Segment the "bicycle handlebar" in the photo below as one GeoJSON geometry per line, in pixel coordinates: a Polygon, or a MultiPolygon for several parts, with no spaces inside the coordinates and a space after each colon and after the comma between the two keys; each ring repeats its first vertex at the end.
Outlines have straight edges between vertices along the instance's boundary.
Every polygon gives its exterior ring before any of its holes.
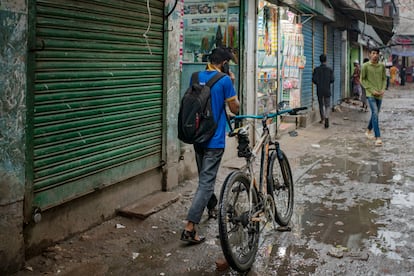
{"type": "Polygon", "coordinates": [[[262,115],[237,115],[230,118],[231,119],[239,120],[246,119],[258,119],[273,118],[279,116],[283,114],[289,113],[291,115],[297,115],[298,112],[307,109],[307,107],[297,107],[299,108],[294,108],[279,110],[275,113],[269,113],[262,115]]]}
{"type": "Polygon", "coordinates": [[[275,113],[266,113],[262,115],[237,115],[230,117],[230,121],[231,120],[235,121],[235,125],[234,129],[229,120],[229,125],[230,129],[229,136],[231,137],[236,135],[239,131],[243,131],[242,128],[238,128],[237,122],[239,122],[244,119],[261,119],[262,121],[263,126],[266,127],[266,123],[267,119],[272,118],[288,113],[291,115],[297,115],[298,112],[302,110],[306,110],[308,108],[306,107],[297,107],[299,108],[294,108],[279,110],[275,113]]]}

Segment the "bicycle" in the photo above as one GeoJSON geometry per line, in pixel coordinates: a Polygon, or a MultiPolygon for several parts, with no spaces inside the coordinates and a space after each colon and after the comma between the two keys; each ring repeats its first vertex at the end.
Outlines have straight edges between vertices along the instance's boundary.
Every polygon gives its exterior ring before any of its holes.
{"type": "Polygon", "coordinates": [[[240,272],[248,271],[253,265],[258,248],[260,234],[270,221],[275,230],[278,224],[282,226],[287,226],[293,213],[294,193],[292,174],[288,159],[280,147],[279,142],[272,140],[268,126],[268,121],[274,117],[277,122],[277,116],[287,113],[295,116],[298,111],[306,109],[305,107],[291,109],[286,109],[263,115],[239,115],[232,117],[235,127],[230,126],[229,136],[238,138],[238,157],[245,157],[246,163],[241,169],[232,172],[226,177],[220,193],[218,218],[219,226],[219,237],[224,256],[231,267],[240,272]],[[262,119],[263,133],[255,146],[251,149],[248,133],[248,126],[236,127],[246,119],[262,119]],[[259,177],[257,182],[254,170],[254,162],[259,153],[261,153],[259,177]]]}

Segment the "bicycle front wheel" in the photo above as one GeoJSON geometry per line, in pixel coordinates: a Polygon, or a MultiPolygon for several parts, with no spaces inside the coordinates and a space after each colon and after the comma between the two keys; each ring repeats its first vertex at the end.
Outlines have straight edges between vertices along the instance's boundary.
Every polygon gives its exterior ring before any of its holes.
{"type": "Polygon", "coordinates": [[[253,222],[251,216],[254,212],[253,208],[257,205],[257,193],[253,187],[252,192],[251,205],[249,198],[250,180],[247,175],[239,171],[235,171],[226,178],[223,184],[220,196],[218,220],[219,224],[219,233],[220,241],[224,256],[231,267],[240,272],[248,271],[251,267],[254,261],[258,249],[259,235],[259,222],[253,222]]]}
{"type": "Polygon", "coordinates": [[[287,158],[284,152],[279,149],[280,153],[278,157],[277,151],[273,151],[270,157],[270,160],[268,170],[267,192],[273,197],[275,204],[275,219],[278,224],[282,226],[286,226],[289,222],[293,213],[294,197],[294,191],[292,174],[290,166],[287,158]]]}

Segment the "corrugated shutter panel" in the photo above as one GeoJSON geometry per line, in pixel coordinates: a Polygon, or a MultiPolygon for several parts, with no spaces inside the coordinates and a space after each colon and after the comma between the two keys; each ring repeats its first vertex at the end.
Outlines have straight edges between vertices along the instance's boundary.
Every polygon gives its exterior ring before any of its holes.
{"type": "Polygon", "coordinates": [[[163,17],[164,1],[150,1],[150,14],[147,9],[147,1],[97,0],[87,1],[36,1],[36,43],[38,44],[36,54],[34,109],[34,205],[44,209],[90,192],[99,187],[112,184],[158,166],[161,159],[163,44],[163,17]],[[142,36],[148,29],[148,41],[142,36]]]}
{"type": "Polygon", "coordinates": [[[341,57],[342,51],[341,32],[337,30],[334,30],[334,67],[333,65],[335,78],[334,87],[334,93],[335,97],[334,100],[334,104],[336,105],[340,104],[340,100],[342,99],[342,82],[341,78],[342,74],[341,57]]]}
{"type": "MultiPolygon", "coordinates": [[[[327,35],[326,39],[327,47],[327,64],[330,68],[334,69],[334,46],[333,33],[333,29],[331,26],[327,26],[327,35]]],[[[331,89],[332,93],[331,98],[331,103],[332,107],[335,103],[336,105],[335,97],[335,93],[334,84],[331,85],[331,89]]]]}
{"type": "MultiPolygon", "coordinates": [[[[314,63],[314,67],[316,67],[320,65],[320,63],[319,56],[324,53],[324,32],[323,23],[317,20],[314,20],[314,33],[313,31],[314,37],[314,57],[313,55],[314,63]]],[[[314,100],[316,104],[318,102],[316,93],[314,93],[314,100]]]]}
{"type": "Polygon", "coordinates": [[[303,25],[302,29],[304,40],[304,55],[306,58],[306,63],[305,67],[302,71],[302,78],[301,105],[303,106],[312,107],[312,74],[313,70],[312,59],[312,52],[313,44],[312,35],[313,37],[312,30],[312,20],[310,20],[306,17],[302,17],[302,21],[307,20],[303,25]]]}

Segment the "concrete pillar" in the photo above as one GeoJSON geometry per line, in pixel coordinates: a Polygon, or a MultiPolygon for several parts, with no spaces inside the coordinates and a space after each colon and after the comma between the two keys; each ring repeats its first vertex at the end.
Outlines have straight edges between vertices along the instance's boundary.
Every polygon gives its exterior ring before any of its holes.
{"type": "Polygon", "coordinates": [[[26,136],[25,132],[26,116],[26,74],[28,19],[27,4],[26,0],[0,0],[0,157],[0,274],[7,273],[20,269],[24,262],[23,214],[23,204],[25,185],[25,161],[26,153],[25,142],[26,136]]]}
{"type": "Polygon", "coordinates": [[[182,42],[183,29],[182,28],[182,13],[183,4],[180,0],[174,8],[175,1],[170,0],[166,2],[166,8],[170,14],[165,24],[167,30],[166,34],[167,43],[166,48],[169,55],[165,55],[167,67],[164,82],[166,85],[166,92],[164,105],[165,117],[166,115],[164,128],[166,128],[166,139],[164,139],[164,145],[165,153],[162,155],[166,164],[163,169],[163,190],[169,190],[178,184],[180,179],[186,178],[180,175],[184,170],[184,162],[180,161],[180,143],[177,137],[177,126],[178,112],[180,97],[180,81],[181,71],[182,51],[177,51],[177,47],[183,47],[182,42]]]}

